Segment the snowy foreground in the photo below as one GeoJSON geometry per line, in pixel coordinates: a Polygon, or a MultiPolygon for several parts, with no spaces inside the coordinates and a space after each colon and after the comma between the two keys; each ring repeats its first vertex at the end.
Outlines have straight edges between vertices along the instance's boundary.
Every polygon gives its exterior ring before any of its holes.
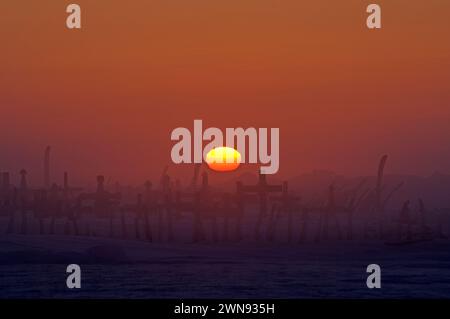
{"type": "Polygon", "coordinates": [[[351,242],[288,244],[265,243],[173,244],[150,243],[131,240],[120,240],[97,237],[82,237],[39,235],[0,235],[0,297],[5,298],[220,298],[389,298],[450,297],[450,243],[446,241],[423,242],[404,246],[387,246],[379,242],[351,242]],[[82,267],[82,290],[70,290],[66,288],[66,266],[74,262],[82,267]],[[373,263],[380,264],[382,271],[382,290],[369,290],[366,286],[366,266],[373,263]]]}

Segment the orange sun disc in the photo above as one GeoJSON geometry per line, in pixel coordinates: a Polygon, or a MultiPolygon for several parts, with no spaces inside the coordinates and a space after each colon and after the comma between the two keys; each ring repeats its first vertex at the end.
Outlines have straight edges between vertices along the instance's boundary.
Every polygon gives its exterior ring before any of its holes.
{"type": "Polygon", "coordinates": [[[216,147],[207,153],[206,158],[206,163],[208,164],[209,168],[215,171],[222,172],[234,171],[238,168],[241,162],[241,155],[238,151],[233,148],[227,147],[216,147]]]}

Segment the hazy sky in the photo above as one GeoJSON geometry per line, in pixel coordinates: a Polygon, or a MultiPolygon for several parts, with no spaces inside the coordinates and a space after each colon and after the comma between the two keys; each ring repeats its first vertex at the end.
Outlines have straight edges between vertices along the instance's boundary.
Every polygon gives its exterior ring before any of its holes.
{"type": "Polygon", "coordinates": [[[144,176],[154,178],[170,160],[170,131],[178,126],[191,127],[194,119],[203,119],[205,125],[219,127],[280,127],[281,155],[280,176],[293,175],[316,168],[324,168],[347,174],[373,173],[379,157],[385,153],[390,155],[388,173],[430,174],[435,171],[450,172],[450,2],[445,0],[406,0],[374,1],[382,6],[383,30],[369,31],[365,25],[367,0],[319,0],[309,1],[287,0],[146,0],[114,1],[110,0],[50,1],[1,1],[0,37],[2,44],[0,52],[0,170],[16,172],[23,167],[29,170],[31,180],[41,184],[43,150],[48,143],[54,148],[52,162],[56,174],[69,169],[75,181],[84,181],[99,173],[128,182],[140,182],[144,176]],[[73,31],[65,28],[65,6],[74,1],[82,6],[82,31],[73,31]]]}

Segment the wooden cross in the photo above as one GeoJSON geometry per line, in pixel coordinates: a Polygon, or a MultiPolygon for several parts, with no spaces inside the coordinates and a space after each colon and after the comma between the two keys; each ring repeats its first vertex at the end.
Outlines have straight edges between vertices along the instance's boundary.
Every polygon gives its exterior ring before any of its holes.
{"type": "Polygon", "coordinates": [[[300,201],[300,197],[288,193],[288,182],[284,181],[282,187],[282,192],[281,196],[274,196],[270,198],[275,202],[272,208],[270,216],[270,220],[267,237],[269,241],[273,240],[275,235],[275,231],[279,220],[279,213],[287,213],[288,233],[288,241],[291,242],[293,235],[293,214],[299,207],[298,202],[300,201]]]}
{"type": "Polygon", "coordinates": [[[266,175],[259,172],[259,182],[255,185],[243,185],[242,182],[237,182],[237,190],[238,198],[242,198],[245,193],[256,193],[259,198],[259,205],[260,209],[255,229],[255,239],[258,240],[260,236],[260,231],[262,220],[267,214],[268,206],[268,194],[270,193],[283,192],[283,185],[269,185],[266,179],[266,175]]]}
{"type": "Polygon", "coordinates": [[[140,222],[142,219],[144,223],[144,237],[147,241],[152,242],[152,234],[150,225],[149,216],[150,208],[145,203],[143,199],[143,195],[139,193],[137,196],[137,200],[135,204],[122,205],[121,210],[121,215],[122,233],[125,239],[127,237],[126,222],[126,213],[132,213],[134,218],[135,238],[137,239],[141,239],[140,222]]]}
{"type": "Polygon", "coordinates": [[[15,221],[15,213],[17,206],[17,189],[10,184],[10,176],[8,172],[1,172],[0,196],[0,216],[4,216],[9,217],[9,220],[6,232],[9,233],[13,233],[14,229],[15,221]]]}
{"type": "Polygon", "coordinates": [[[20,180],[20,185],[18,191],[18,203],[22,218],[21,227],[21,231],[20,229],[21,234],[26,234],[27,232],[27,213],[30,209],[30,193],[28,188],[27,179],[27,172],[24,168],[20,172],[21,177],[20,180]]]}
{"type": "Polygon", "coordinates": [[[13,212],[12,207],[13,209],[13,205],[12,196],[13,194],[12,189],[9,183],[9,173],[4,172],[0,174],[0,216],[10,216],[13,212]]]}
{"type": "Polygon", "coordinates": [[[34,191],[33,210],[33,216],[38,219],[39,223],[39,230],[40,234],[44,234],[45,231],[44,226],[44,222],[46,219],[50,219],[50,223],[49,234],[54,234],[55,228],[55,222],[56,218],[63,217],[63,202],[60,190],[56,184],[54,184],[48,189],[41,189],[34,191]]]}
{"type": "Polygon", "coordinates": [[[104,187],[104,176],[100,175],[97,178],[97,188],[96,192],[92,193],[83,193],[78,196],[78,209],[83,210],[83,201],[89,201],[93,202],[92,210],[95,216],[101,218],[109,218],[110,222],[110,236],[114,235],[113,234],[113,223],[114,211],[118,208],[121,198],[121,193],[115,193],[115,194],[107,192],[104,187]]]}
{"type": "Polygon", "coordinates": [[[165,223],[167,226],[167,240],[171,243],[174,239],[173,225],[174,205],[174,198],[176,194],[174,194],[174,185],[171,181],[170,177],[167,173],[167,167],[166,167],[161,178],[160,184],[161,186],[161,192],[160,196],[161,204],[161,208],[158,215],[158,230],[157,237],[159,241],[163,241],[165,236],[164,235],[165,223]]]}

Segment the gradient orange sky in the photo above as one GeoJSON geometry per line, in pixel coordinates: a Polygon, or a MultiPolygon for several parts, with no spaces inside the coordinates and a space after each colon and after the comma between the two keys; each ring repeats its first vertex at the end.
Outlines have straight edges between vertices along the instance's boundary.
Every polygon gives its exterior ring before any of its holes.
{"type": "Polygon", "coordinates": [[[378,159],[384,152],[391,156],[387,173],[431,174],[435,171],[450,172],[450,2],[439,0],[391,0],[387,1],[335,0],[300,1],[296,0],[138,0],[126,1],[98,0],[56,1],[52,0],[30,1],[17,0],[0,2],[0,36],[2,43],[0,54],[0,170],[16,172],[23,167],[29,169],[31,181],[42,184],[42,159],[46,144],[53,146],[53,177],[67,169],[75,182],[83,182],[99,173],[124,182],[141,182],[143,178],[155,178],[170,161],[170,131],[179,126],[192,127],[194,119],[203,119],[205,125],[219,127],[279,127],[281,136],[280,176],[294,175],[317,168],[329,169],[345,174],[373,174],[378,159]],[[382,5],[383,30],[368,30],[365,25],[367,5],[373,2],[382,5]],[[74,2],[82,6],[82,30],[67,30],[65,7],[74,2]]]}

